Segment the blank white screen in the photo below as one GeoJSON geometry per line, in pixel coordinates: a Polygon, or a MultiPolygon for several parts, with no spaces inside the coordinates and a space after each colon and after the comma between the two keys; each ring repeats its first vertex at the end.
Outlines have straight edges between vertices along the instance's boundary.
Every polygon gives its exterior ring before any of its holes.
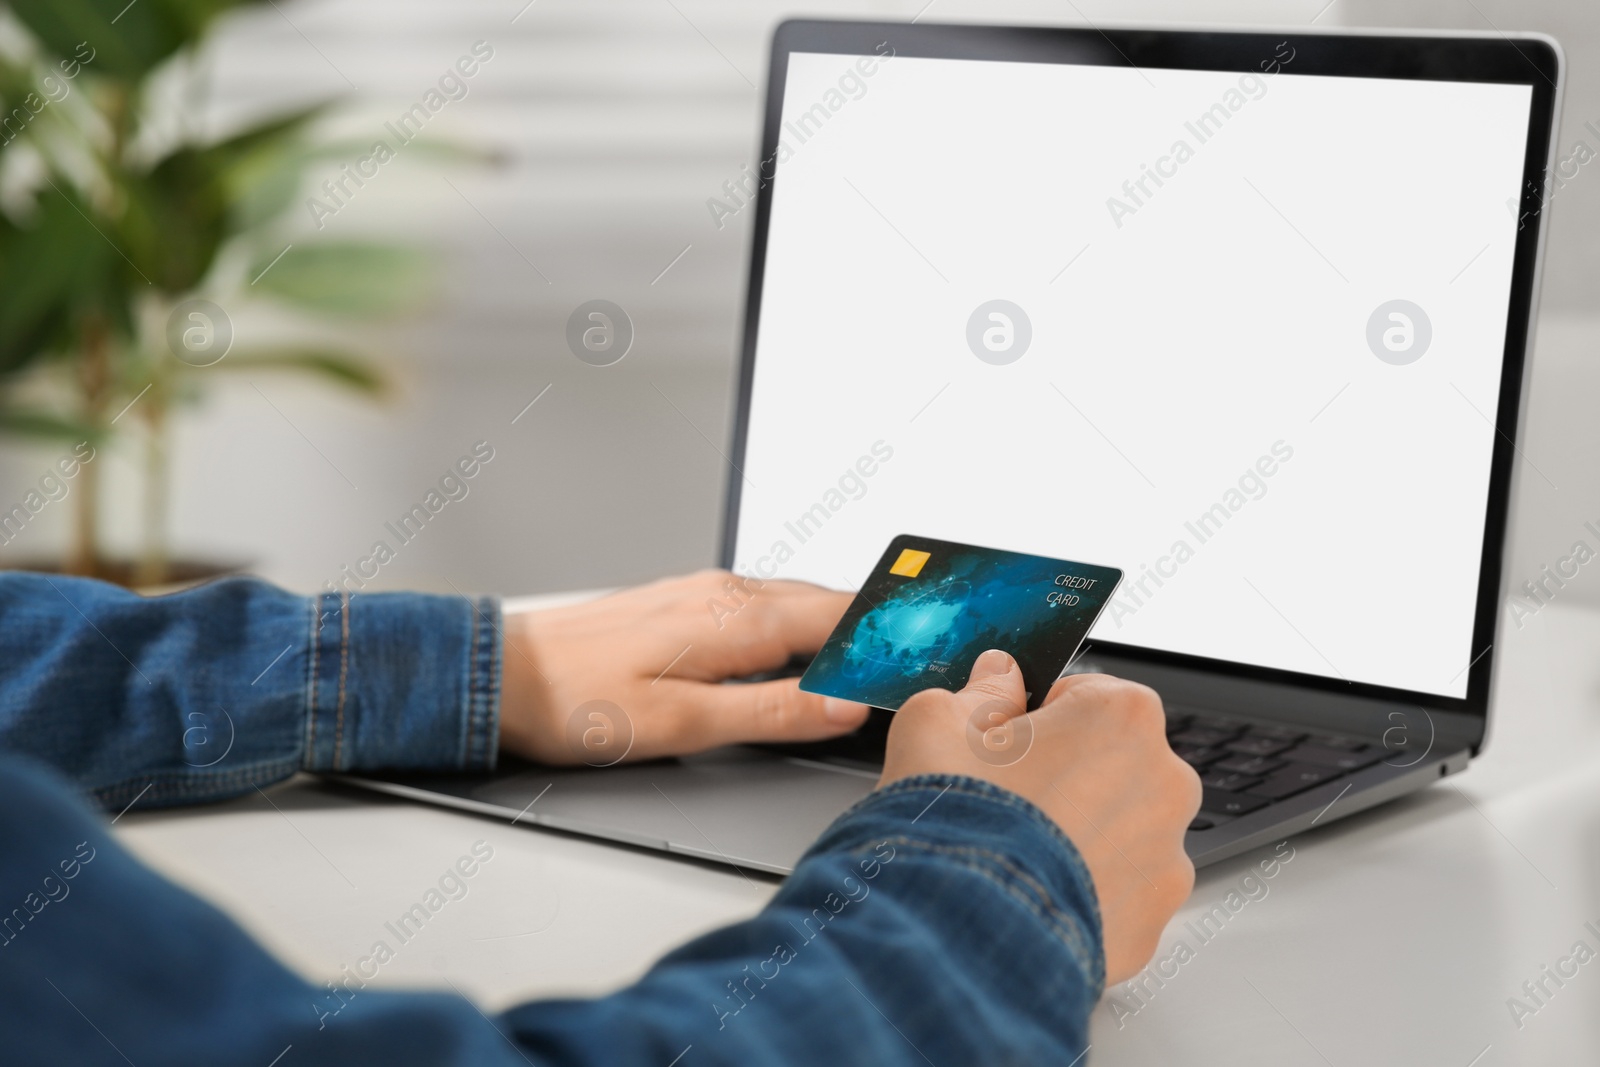
{"type": "Polygon", "coordinates": [[[1121,567],[1129,575],[1090,638],[1449,696],[1465,695],[1513,253],[1531,90],[1526,86],[1307,76],[1201,72],[897,57],[860,66],[849,55],[790,55],[783,139],[774,186],[734,563],[736,571],[855,588],[894,535],[911,533],[1121,567]],[[1021,306],[1031,324],[1032,343],[1016,362],[993,366],[968,348],[968,316],[996,297],[1021,306]],[[1407,366],[1381,361],[1368,346],[1368,320],[1380,305],[1401,298],[1422,308],[1432,326],[1428,350],[1407,366]],[[1123,188],[1160,163],[1162,185],[1123,188]],[[893,456],[856,466],[877,442],[893,456]]]}

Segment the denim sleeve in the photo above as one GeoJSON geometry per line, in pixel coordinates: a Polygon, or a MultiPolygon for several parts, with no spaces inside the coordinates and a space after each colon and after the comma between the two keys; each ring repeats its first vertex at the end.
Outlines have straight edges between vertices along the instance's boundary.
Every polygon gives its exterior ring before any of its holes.
{"type": "Polygon", "coordinates": [[[396,593],[299,597],[255,579],[231,578],[172,595],[149,599],[103,583],[49,575],[0,574],[0,749],[25,754],[51,765],[112,810],[138,799],[141,807],[193,803],[240,794],[304,770],[492,767],[496,757],[499,707],[499,602],[396,593]]]}
{"type": "Polygon", "coordinates": [[[869,1063],[883,1067],[972,1064],[1076,1064],[1086,1051],[1087,1015],[1104,986],[1100,920],[1090,878],[1075,848],[1041,812],[1020,798],[970,778],[934,777],[905,780],[869,797],[829,828],[760,915],[698,939],[663,959],[637,983],[602,999],[531,1002],[492,1018],[453,993],[378,991],[347,967],[339,984],[312,985],[277,962],[225,915],[138,864],[63,784],[35,765],[0,756],[0,908],[0,978],[0,1028],[17,1063],[180,1065],[340,1065],[517,1067],[767,1065],[869,1063]]]}
{"type": "Polygon", "coordinates": [[[924,776],[898,782],[865,798],[822,835],[765,910],[752,920],[704,936],[667,956],[635,986],[601,1000],[535,1003],[509,1011],[502,1024],[539,1062],[656,1064],[682,1055],[685,1063],[743,1065],[871,1063],[883,1067],[970,1064],[1077,1064],[1087,1049],[1087,1018],[1105,986],[1100,912],[1088,871],[1071,841],[1034,804],[985,782],[964,777],[924,776]]]}

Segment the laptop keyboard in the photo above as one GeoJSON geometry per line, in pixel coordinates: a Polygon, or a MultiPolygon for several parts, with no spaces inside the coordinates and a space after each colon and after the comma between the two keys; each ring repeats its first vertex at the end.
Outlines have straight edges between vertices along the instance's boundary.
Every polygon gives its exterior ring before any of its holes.
{"type": "Polygon", "coordinates": [[[1192,831],[1209,830],[1231,818],[1244,815],[1380,761],[1386,753],[1380,746],[1342,735],[1302,731],[1169,707],[1167,711],[1167,736],[1173,751],[1199,772],[1203,789],[1201,810],[1188,829],[1192,831]]]}
{"type": "MultiPolygon", "coordinates": [[[[1203,789],[1201,810],[1188,829],[1201,832],[1352,772],[1371,766],[1389,754],[1382,746],[1342,735],[1296,730],[1177,707],[1167,707],[1167,737],[1174,751],[1200,773],[1203,789]]],[[[787,754],[868,769],[880,769],[892,713],[874,708],[867,723],[854,734],[821,742],[764,746],[787,754]]]]}

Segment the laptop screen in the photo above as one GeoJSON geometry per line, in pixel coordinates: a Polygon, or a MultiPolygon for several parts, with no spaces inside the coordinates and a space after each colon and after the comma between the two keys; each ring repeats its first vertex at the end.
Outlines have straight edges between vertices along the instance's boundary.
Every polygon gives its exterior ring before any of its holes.
{"type": "Polygon", "coordinates": [[[1128,575],[1088,640],[1449,697],[1467,695],[1533,88],[1529,85],[1297,73],[1293,45],[1266,46],[1253,72],[912,57],[792,53],[787,58],[768,224],[731,554],[734,571],[855,589],[893,536],[910,533],[1122,568],[1128,575]]]}

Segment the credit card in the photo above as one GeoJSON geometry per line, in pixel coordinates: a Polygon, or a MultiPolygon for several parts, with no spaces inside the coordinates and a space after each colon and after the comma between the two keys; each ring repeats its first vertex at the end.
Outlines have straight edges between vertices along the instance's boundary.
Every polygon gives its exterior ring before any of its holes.
{"type": "Polygon", "coordinates": [[[935,687],[953,691],[963,687],[979,654],[999,647],[1016,658],[1024,679],[1029,710],[1037,707],[1078,649],[1123,576],[1119,569],[905,535],[895,538],[800,681],[800,689],[895,711],[916,692],[935,687]]]}

